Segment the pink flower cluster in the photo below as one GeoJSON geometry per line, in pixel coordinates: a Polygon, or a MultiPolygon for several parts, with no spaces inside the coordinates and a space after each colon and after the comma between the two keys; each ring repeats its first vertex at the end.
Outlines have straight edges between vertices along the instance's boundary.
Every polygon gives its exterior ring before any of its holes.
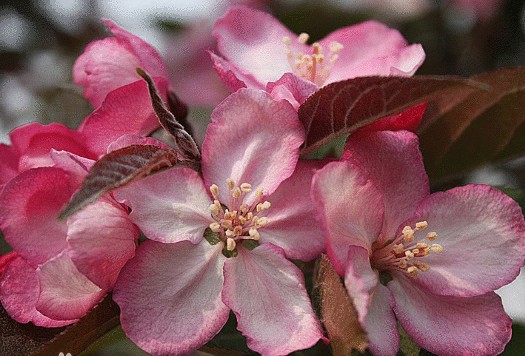
{"type": "Polygon", "coordinates": [[[67,325],[81,318],[110,291],[121,310],[121,324],[129,339],[151,354],[186,354],[203,346],[223,328],[232,310],[250,349],[264,355],[285,354],[311,347],[326,337],[306,291],[303,273],[292,260],[311,261],[325,252],[344,281],[374,355],[395,355],[400,345],[397,321],[420,346],[436,354],[498,354],[511,337],[511,322],[494,290],[515,279],[525,258],[525,223],[519,205],[498,191],[487,186],[471,185],[431,195],[416,135],[406,130],[388,131],[389,127],[373,127],[350,136],[340,160],[303,160],[298,157],[306,135],[296,110],[312,94],[329,83],[360,76],[377,75],[412,75],[425,59],[421,45],[408,45],[398,32],[373,21],[343,28],[308,46],[308,34],[295,35],[268,14],[242,6],[232,8],[216,22],[213,33],[217,40],[219,53],[209,52],[218,75],[233,93],[214,109],[202,147],[201,171],[176,166],[113,191],[62,222],[56,218],[85,178],[92,164],[107,153],[132,144],[161,144],[146,136],[159,126],[145,82],[136,73],[137,66],[152,76],[161,95],[166,100],[169,77],[157,50],[108,20],[103,21],[115,36],[92,42],[74,65],[74,79],[95,109],[76,131],[57,124],[47,125],[31,124],[12,131],[10,145],[0,145],[0,228],[15,252],[0,257],[0,302],[16,321],[49,327],[67,325]],[[147,240],[137,243],[141,231],[147,240]]]}

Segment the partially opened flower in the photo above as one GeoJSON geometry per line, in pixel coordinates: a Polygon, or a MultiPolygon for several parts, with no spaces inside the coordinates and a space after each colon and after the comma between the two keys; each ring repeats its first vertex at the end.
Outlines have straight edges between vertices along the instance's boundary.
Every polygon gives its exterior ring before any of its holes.
{"type": "Polygon", "coordinates": [[[346,289],[354,302],[361,324],[368,334],[371,350],[378,355],[395,355],[399,347],[396,319],[416,343],[433,353],[447,355],[488,355],[501,353],[511,336],[511,321],[504,311],[500,299],[493,291],[515,279],[523,263],[525,254],[525,224],[521,210],[514,201],[497,190],[484,185],[469,185],[429,195],[428,181],[415,135],[405,131],[356,134],[348,143],[342,161],[328,164],[314,176],[312,187],[313,198],[327,235],[327,252],[338,273],[344,276],[346,289]]]}
{"type": "Polygon", "coordinates": [[[247,7],[237,6],[232,8],[215,23],[214,31],[220,55],[211,54],[218,74],[232,92],[243,87],[266,90],[277,98],[287,99],[296,107],[318,88],[333,82],[364,76],[412,75],[422,63],[425,57],[422,47],[418,44],[409,46],[399,32],[374,21],[370,21],[337,30],[318,42],[308,45],[309,36],[305,33],[295,35],[269,14],[247,7]]]}
{"type": "Polygon", "coordinates": [[[215,109],[203,146],[202,177],[195,171],[185,168],[175,168],[143,179],[117,191],[115,196],[132,207],[131,218],[152,241],[146,241],[138,248],[136,257],[128,263],[121,273],[114,291],[114,298],[121,308],[121,324],[128,337],[145,350],[154,354],[184,354],[198,348],[214,337],[226,323],[230,309],[237,315],[239,330],[246,336],[250,349],[265,354],[285,354],[312,346],[323,336],[306,292],[302,272],[286,258],[312,260],[324,250],[323,233],[313,217],[308,190],[314,170],[321,165],[316,162],[298,162],[299,148],[304,139],[304,130],[293,108],[286,101],[274,102],[268,94],[261,91],[242,89],[228,98],[215,109]]]}

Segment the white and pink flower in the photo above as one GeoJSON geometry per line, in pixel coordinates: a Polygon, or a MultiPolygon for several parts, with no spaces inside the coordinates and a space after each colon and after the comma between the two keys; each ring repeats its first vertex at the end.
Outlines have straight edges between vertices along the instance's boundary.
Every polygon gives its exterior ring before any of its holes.
{"type": "Polygon", "coordinates": [[[417,344],[435,354],[461,354],[488,355],[501,353],[511,336],[511,320],[505,313],[500,299],[493,291],[516,278],[523,263],[525,254],[525,224],[521,210],[513,200],[491,187],[480,185],[467,185],[431,195],[416,135],[405,131],[388,132],[357,133],[348,141],[342,161],[328,164],[313,177],[312,196],[326,231],[328,254],[338,273],[344,276],[346,289],[353,300],[361,323],[368,335],[371,349],[377,355],[395,355],[399,347],[396,319],[417,344]]]}
{"type": "Polygon", "coordinates": [[[236,314],[239,330],[246,336],[249,348],[263,354],[284,354],[313,346],[322,336],[320,325],[312,309],[305,287],[303,274],[289,259],[312,260],[324,250],[324,236],[313,216],[309,193],[311,179],[320,162],[298,162],[299,148],[304,139],[304,130],[294,109],[285,101],[275,102],[266,92],[242,89],[229,97],[215,109],[203,144],[202,177],[195,171],[185,168],[175,168],[143,179],[117,191],[116,197],[133,208],[129,218],[138,225],[149,239],[138,248],[136,257],[125,266],[115,287],[114,298],[121,308],[121,324],[128,337],[145,350],[154,354],[183,354],[199,348],[216,335],[226,323],[230,309],[236,314]]]}

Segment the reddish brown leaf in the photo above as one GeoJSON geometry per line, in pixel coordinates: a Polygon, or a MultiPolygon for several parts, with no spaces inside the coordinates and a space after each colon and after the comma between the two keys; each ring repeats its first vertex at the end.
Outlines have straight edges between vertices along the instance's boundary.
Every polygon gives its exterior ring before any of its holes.
{"type": "Polygon", "coordinates": [[[134,145],[110,152],[95,163],[88,174],[79,190],[73,196],[71,200],[60,215],[60,219],[66,218],[81,209],[88,204],[96,200],[108,191],[125,185],[165,168],[173,166],[177,163],[177,155],[175,151],[164,149],[150,145],[134,145]]]}
{"type": "Polygon", "coordinates": [[[321,258],[315,287],[319,300],[321,318],[329,337],[332,350],[334,355],[350,355],[353,349],[364,352],[368,346],[368,342],[367,337],[358,320],[357,312],[339,276],[325,254],[321,258]]]}
{"type": "Polygon", "coordinates": [[[522,135],[525,123],[525,68],[505,68],[471,77],[472,79],[490,85],[491,89],[474,91],[467,97],[448,110],[431,119],[432,123],[426,127],[422,127],[420,133],[421,147],[425,160],[425,164],[432,177],[442,177],[460,173],[497,158],[505,158],[515,155],[525,153],[525,147],[522,135]]]}
{"type": "Polygon", "coordinates": [[[442,99],[443,96],[465,97],[472,92],[485,86],[470,80],[451,77],[440,77],[420,76],[418,77],[365,77],[352,79],[334,83],[322,88],[310,97],[299,109],[299,117],[306,129],[307,136],[302,151],[303,156],[338,137],[350,134],[360,128],[373,123],[382,118],[396,114],[408,108],[426,101],[443,110],[447,108],[442,99]]]}

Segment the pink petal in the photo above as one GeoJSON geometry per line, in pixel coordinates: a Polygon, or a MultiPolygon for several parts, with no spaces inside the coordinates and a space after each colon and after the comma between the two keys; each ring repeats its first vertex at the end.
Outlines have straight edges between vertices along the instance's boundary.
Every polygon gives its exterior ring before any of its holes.
{"type": "Polygon", "coordinates": [[[237,257],[228,259],[224,266],[224,279],[223,302],[230,307],[237,316],[238,328],[247,339],[247,344],[249,348],[264,355],[287,354],[294,351],[308,348],[314,345],[322,336],[321,327],[312,309],[304,284],[304,277],[298,268],[292,263],[286,259],[282,250],[270,244],[265,244],[257,247],[251,251],[241,248],[237,257]]]}
{"type": "Polygon", "coordinates": [[[252,74],[246,73],[242,70],[238,68],[232,63],[213,53],[214,52],[209,52],[210,57],[213,63],[215,69],[220,78],[232,93],[239,89],[247,87],[259,89],[264,89],[264,85],[260,83],[254,78],[252,74]]]}
{"type": "Polygon", "coordinates": [[[349,249],[350,245],[360,246],[371,252],[371,244],[378,238],[383,222],[383,202],[380,194],[362,170],[357,166],[349,162],[342,161],[330,163],[314,175],[311,192],[313,203],[317,210],[318,220],[323,224],[327,238],[327,252],[335,268],[340,275],[344,274],[349,249]]]}
{"type": "Polygon", "coordinates": [[[398,31],[375,21],[369,21],[343,28],[332,33],[318,43],[328,52],[330,42],[337,41],[345,47],[338,53],[339,57],[333,67],[329,76],[325,81],[325,85],[334,82],[346,79],[365,76],[412,75],[424,61],[425,55],[421,45],[415,45],[407,46],[407,42],[398,31]]]}
{"type": "Polygon", "coordinates": [[[164,244],[151,241],[147,241],[138,248],[136,257],[129,262],[123,270],[115,287],[113,297],[121,309],[121,323],[126,335],[142,349],[153,354],[187,354],[197,349],[213,338],[228,320],[229,310],[223,303],[220,296],[223,285],[223,266],[225,258],[221,253],[222,243],[212,246],[204,239],[200,244],[194,245],[186,241],[173,244],[164,244]]]}
{"type": "Polygon", "coordinates": [[[299,160],[295,171],[290,178],[284,181],[268,199],[272,204],[267,214],[268,224],[260,230],[262,242],[269,242],[282,248],[288,258],[306,261],[316,258],[325,250],[325,236],[321,226],[314,217],[314,207],[309,194],[313,174],[324,165],[325,161],[303,161],[299,160]]]}
{"type": "Polygon", "coordinates": [[[427,230],[437,232],[438,238],[434,242],[443,246],[443,253],[432,253],[420,260],[430,265],[430,270],[420,274],[416,281],[427,288],[433,293],[441,295],[472,296],[487,293],[509,283],[517,277],[525,257],[525,224],[521,210],[517,203],[496,189],[482,185],[469,185],[433,194],[421,203],[416,213],[416,217],[408,222],[426,220],[429,228],[421,233],[423,237],[427,230]]]}
{"type": "Polygon", "coordinates": [[[217,40],[219,52],[229,61],[233,62],[235,65],[232,69],[238,68],[247,73],[251,73],[263,86],[267,83],[277,81],[284,73],[292,71],[287,56],[287,47],[283,42],[283,37],[290,37],[292,41],[292,51],[306,53],[310,48],[295,41],[296,35],[283,26],[279,21],[267,13],[246,7],[237,6],[231,8],[226,14],[215,23],[213,34],[217,40]]]}
{"type": "Polygon", "coordinates": [[[296,110],[298,110],[299,106],[305,102],[308,97],[318,89],[318,86],[309,81],[303,79],[292,73],[285,73],[278,81],[267,83],[266,91],[270,93],[275,100],[279,100],[283,99],[289,101],[296,110]]]}
{"type": "Polygon", "coordinates": [[[381,119],[358,130],[358,132],[387,131],[408,130],[406,131],[416,132],[420,124],[427,106],[427,102],[426,102],[407,109],[401,113],[381,119]]]}
{"type": "MultiPolygon", "coordinates": [[[[158,119],[154,113],[146,83],[141,80],[118,88],[109,93],[101,106],[85,119],[79,130],[85,134],[87,146],[99,155],[105,154],[109,145],[121,136],[127,134],[147,135],[160,126],[158,119]]],[[[166,93],[168,82],[163,79],[156,79],[155,82],[157,87],[161,93],[166,93]]]]}
{"type": "Polygon", "coordinates": [[[43,125],[39,123],[33,123],[19,127],[10,133],[10,139],[20,156],[18,165],[19,171],[23,171],[32,168],[47,166],[53,166],[53,161],[49,155],[51,148],[58,151],[63,150],[83,157],[95,159],[97,157],[87,147],[85,143],[85,137],[80,133],[61,124],[55,123],[47,125],[43,125]]]}
{"type": "Polygon", "coordinates": [[[84,95],[95,108],[99,107],[110,92],[125,85],[141,80],[140,76],[136,72],[136,68],[139,67],[148,72],[150,76],[168,79],[168,74],[162,59],[156,49],[144,41],[120,27],[110,20],[103,20],[104,24],[108,27],[115,36],[92,42],[77,60],[73,69],[73,76],[76,84],[85,88],[84,95]]]}
{"type": "Polygon", "coordinates": [[[51,150],[50,157],[54,163],[53,168],[59,168],[70,174],[73,184],[79,187],[95,162],[96,161],[85,158],[76,155],[66,151],[59,151],[51,150]]]}
{"type": "Polygon", "coordinates": [[[347,267],[345,273],[345,286],[357,310],[359,321],[367,334],[370,348],[374,355],[396,355],[399,345],[399,335],[397,329],[396,319],[392,310],[393,300],[388,289],[379,283],[379,279],[378,272],[373,270],[370,264],[368,251],[360,247],[355,246],[351,246],[348,250],[348,256],[347,267]]]}
{"type": "Polygon", "coordinates": [[[400,275],[388,284],[388,288],[392,291],[395,300],[394,311],[401,324],[408,334],[423,348],[435,354],[450,355],[495,355],[500,354],[511,337],[511,320],[505,313],[501,303],[501,299],[493,292],[478,296],[466,298],[449,296],[440,296],[434,295],[417,286],[410,277],[400,275]]]}
{"type": "Polygon", "coordinates": [[[0,156],[2,159],[0,162],[0,191],[2,186],[18,174],[18,162],[19,156],[14,147],[4,144],[0,144],[0,156]]]}
{"type": "Polygon", "coordinates": [[[404,131],[391,132],[385,131],[359,134],[355,134],[349,137],[343,155],[343,159],[349,159],[369,174],[370,178],[383,197],[385,207],[384,224],[379,242],[384,242],[395,237],[398,227],[414,213],[419,202],[429,194],[428,178],[425,171],[418,143],[417,136],[410,132],[404,131]]]}
{"type": "Polygon", "coordinates": [[[72,182],[71,176],[63,170],[49,167],[31,169],[19,175],[7,184],[0,196],[0,228],[3,232],[8,243],[33,266],[44,262],[62,251],[66,246],[66,224],[57,220],[59,213],[78,186],[72,182]]]}
{"type": "Polygon", "coordinates": [[[109,197],[105,197],[90,205],[68,219],[68,240],[71,250],[71,258],[78,270],[103,290],[111,290],[122,268],[128,260],[132,258],[135,252],[136,242],[140,234],[138,230],[130,221],[126,210],[109,197]]]}
{"type": "Polygon", "coordinates": [[[0,279],[0,299],[4,308],[13,319],[20,323],[24,323],[33,322],[36,326],[51,327],[58,327],[70,324],[77,320],[53,320],[41,314],[35,307],[39,294],[39,281],[35,269],[25,262],[22,257],[16,257],[7,266],[4,273],[0,279]]]}
{"type": "Polygon", "coordinates": [[[195,244],[201,241],[205,230],[212,221],[209,208],[212,201],[208,194],[198,173],[188,168],[173,168],[138,181],[116,191],[115,196],[119,201],[123,201],[132,208],[129,219],[137,224],[148,238],[157,241],[171,243],[188,240],[195,244]]]}
{"type": "Polygon", "coordinates": [[[40,295],[36,307],[39,312],[51,318],[60,320],[77,319],[82,317],[91,309],[103,298],[107,291],[102,290],[94,284],[84,275],[78,271],[68,254],[69,252],[66,250],[37,268],[37,275],[40,280],[40,295]]]}
{"type": "Polygon", "coordinates": [[[0,255],[0,276],[7,266],[15,259],[19,257],[19,255],[14,251],[10,252],[2,255],[0,255]]]}
{"type": "MultiPolygon", "coordinates": [[[[255,90],[241,89],[231,95],[216,107],[212,115],[213,122],[209,125],[203,145],[202,172],[207,187],[214,183],[219,187],[220,199],[223,203],[228,201],[226,195],[226,180],[231,177],[236,184],[247,183],[251,184],[254,190],[259,187],[263,188],[266,195],[272,194],[282,181],[292,174],[299,156],[299,148],[304,140],[304,129],[291,105],[284,101],[276,102],[265,92],[255,90]]],[[[252,191],[251,198],[255,197],[252,191]]],[[[248,197],[247,204],[251,203],[248,197]]]]}
{"type": "Polygon", "coordinates": [[[133,145],[149,145],[154,146],[165,149],[171,149],[162,142],[152,137],[145,137],[131,134],[127,134],[120,137],[115,141],[110,144],[107,149],[108,153],[113,151],[133,145]]]}

